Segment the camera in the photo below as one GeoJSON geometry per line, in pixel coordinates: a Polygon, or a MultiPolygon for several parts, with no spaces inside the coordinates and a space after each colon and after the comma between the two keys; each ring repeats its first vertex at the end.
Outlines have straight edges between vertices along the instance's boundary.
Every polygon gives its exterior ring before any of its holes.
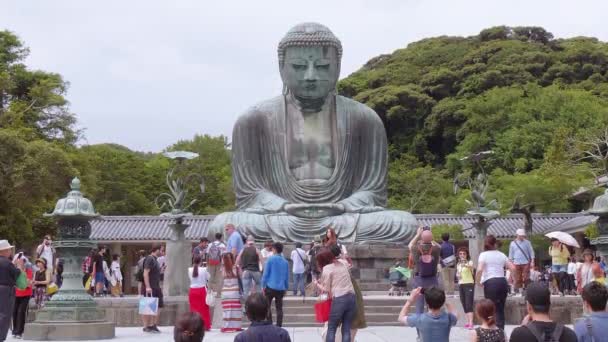
{"type": "Polygon", "coordinates": [[[422,229],[424,231],[430,231],[431,229],[431,227],[429,226],[423,226],[422,229]]]}

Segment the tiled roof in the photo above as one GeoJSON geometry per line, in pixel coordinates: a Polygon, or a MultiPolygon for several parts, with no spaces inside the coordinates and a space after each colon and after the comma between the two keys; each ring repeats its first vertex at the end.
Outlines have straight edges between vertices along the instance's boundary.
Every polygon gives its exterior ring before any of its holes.
{"type": "MultiPolygon", "coordinates": [[[[170,238],[171,232],[168,226],[172,222],[171,218],[158,216],[103,216],[99,219],[91,221],[92,230],[90,239],[98,241],[143,241],[166,240],[170,238]]],[[[190,240],[197,240],[207,235],[207,227],[216,216],[211,215],[209,216],[192,216],[184,219],[184,223],[191,225],[185,232],[186,238],[190,240]]]]}
{"type": "MultiPolygon", "coordinates": [[[[170,229],[167,225],[172,222],[169,218],[157,216],[103,216],[99,219],[91,221],[92,229],[91,239],[98,241],[144,241],[167,240],[170,236],[170,229]]],[[[533,232],[539,234],[556,230],[566,231],[572,233],[582,229],[594,222],[594,217],[586,216],[580,213],[557,213],[553,214],[533,214],[533,232]]],[[[416,217],[420,225],[427,225],[431,226],[439,224],[461,225],[466,238],[474,238],[475,231],[471,227],[476,218],[469,216],[465,216],[442,214],[417,214],[416,217]]],[[[501,238],[513,238],[516,229],[523,228],[524,222],[523,215],[519,214],[504,215],[495,219],[489,229],[489,233],[501,238]]],[[[204,216],[191,216],[183,221],[191,226],[185,232],[187,239],[195,241],[207,235],[207,228],[215,216],[211,215],[204,216]]]]}
{"type": "MultiPolygon", "coordinates": [[[[555,213],[553,214],[533,214],[533,234],[539,234],[556,230],[562,230],[562,225],[566,225],[572,233],[578,228],[583,228],[590,224],[588,217],[578,213],[555,213]]],[[[431,226],[439,224],[461,225],[466,238],[475,238],[475,232],[472,225],[476,219],[471,216],[465,216],[442,214],[422,214],[420,215],[415,215],[420,225],[427,225],[431,226]]],[[[511,214],[502,216],[493,220],[491,225],[488,230],[488,234],[492,234],[498,238],[511,238],[515,236],[515,230],[524,227],[524,216],[521,214],[511,214]]]]}

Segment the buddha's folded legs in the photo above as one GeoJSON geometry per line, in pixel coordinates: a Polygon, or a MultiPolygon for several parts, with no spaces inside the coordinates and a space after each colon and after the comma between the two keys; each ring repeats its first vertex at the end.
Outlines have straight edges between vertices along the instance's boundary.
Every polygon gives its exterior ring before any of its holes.
{"type": "Polygon", "coordinates": [[[338,234],[340,241],[347,243],[370,243],[409,242],[415,234],[417,226],[415,217],[408,212],[388,210],[363,214],[347,213],[342,215],[323,218],[301,218],[283,214],[262,215],[239,212],[228,212],[218,215],[210,225],[209,230],[210,236],[218,232],[222,232],[225,225],[229,223],[234,224],[242,235],[253,235],[257,241],[306,242],[312,241],[314,236],[326,233],[328,227],[332,227],[338,234]]]}

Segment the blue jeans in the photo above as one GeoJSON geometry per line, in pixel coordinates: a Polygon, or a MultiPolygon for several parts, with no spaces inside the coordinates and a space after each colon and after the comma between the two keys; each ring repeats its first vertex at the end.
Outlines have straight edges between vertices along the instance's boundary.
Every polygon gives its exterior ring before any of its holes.
{"type": "Polygon", "coordinates": [[[242,275],[243,291],[243,298],[247,298],[249,296],[252,285],[252,282],[254,282],[253,288],[253,292],[261,292],[261,272],[257,271],[244,270],[242,275]]]}
{"type": "Polygon", "coordinates": [[[567,272],[567,265],[561,265],[553,264],[551,267],[552,273],[567,272]]]}
{"type": "MultiPolygon", "coordinates": [[[[438,280],[437,276],[424,277],[416,276],[414,279],[414,287],[422,287],[423,289],[427,289],[431,287],[438,287],[438,280]]],[[[424,308],[425,304],[424,297],[423,295],[417,297],[416,304],[416,314],[420,314],[424,313],[424,308]]]]}
{"type": "Polygon", "coordinates": [[[356,299],[355,294],[347,294],[342,296],[333,298],[331,305],[331,309],[328,324],[328,328],[325,342],[335,342],[335,337],[338,325],[342,323],[341,331],[342,335],[342,342],[351,342],[351,326],[356,314],[356,299]]]}
{"type": "Polygon", "coordinates": [[[297,295],[298,290],[300,290],[302,296],[306,295],[305,294],[305,273],[294,273],[293,275],[294,287],[293,292],[294,296],[297,295]]]}

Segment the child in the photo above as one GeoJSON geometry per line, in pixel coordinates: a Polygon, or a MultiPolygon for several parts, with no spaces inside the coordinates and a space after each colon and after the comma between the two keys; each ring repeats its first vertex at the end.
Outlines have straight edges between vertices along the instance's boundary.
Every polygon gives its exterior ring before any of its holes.
{"type": "Polygon", "coordinates": [[[471,336],[471,341],[476,342],[505,342],[505,335],[504,331],[496,326],[495,316],[496,314],[496,309],[494,303],[488,299],[481,299],[476,306],[476,314],[482,323],[481,326],[472,331],[471,336]]]}
{"type": "Polygon", "coordinates": [[[531,269],[530,274],[530,281],[533,282],[539,282],[543,279],[541,279],[542,275],[538,270],[537,266],[533,266],[531,269]]]}

